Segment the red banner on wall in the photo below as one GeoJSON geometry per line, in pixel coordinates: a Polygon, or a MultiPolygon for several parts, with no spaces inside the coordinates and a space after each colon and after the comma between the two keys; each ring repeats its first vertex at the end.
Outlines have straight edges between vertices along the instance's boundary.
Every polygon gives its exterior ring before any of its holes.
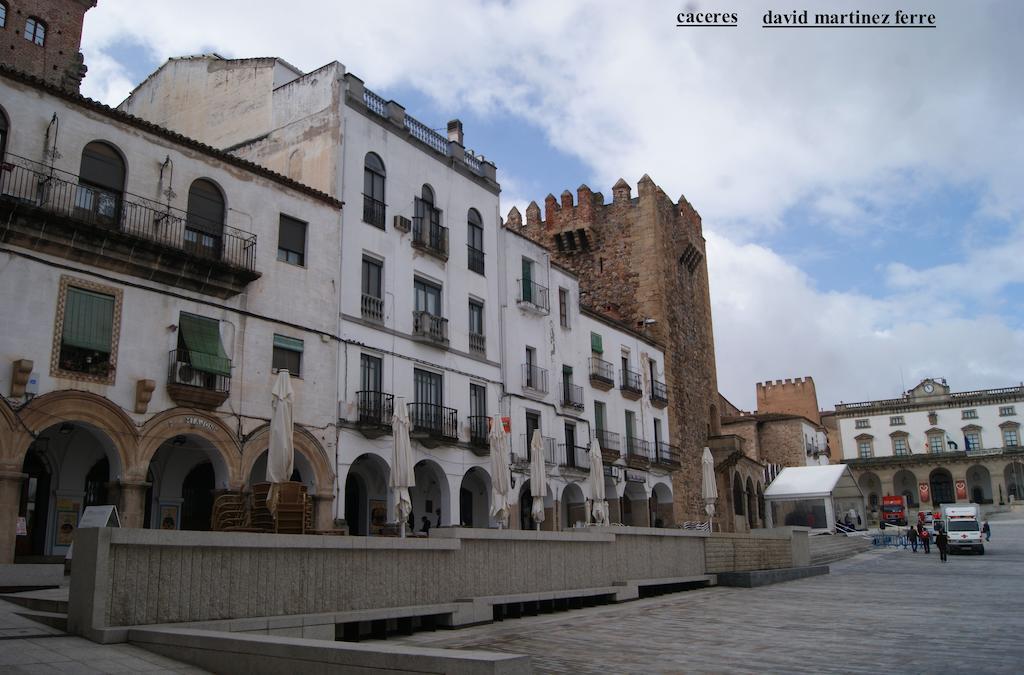
{"type": "Polygon", "coordinates": [[[967,488],[965,480],[955,480],[955,492],[957,501],[962,501],[967,500],[967,488]]]}
{"type": "Polygon", "coordinates": [[[922,505],[926,504],[931,502],[930,492],[930,488],[928,482],[920,482],[919,485],[919,500],[922,505]]]}

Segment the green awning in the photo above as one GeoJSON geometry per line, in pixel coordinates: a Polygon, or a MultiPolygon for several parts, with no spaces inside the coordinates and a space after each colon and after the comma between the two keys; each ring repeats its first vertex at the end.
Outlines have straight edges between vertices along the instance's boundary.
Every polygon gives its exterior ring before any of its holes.
{"type": "Polygon", "coordinates": [[[302,340],[274,334],[273,341],[273,346],[295,352],[304,352],[304,344],[302,340]]]}
{"type": "Polygon", "coordinates": [[[593,332],[591,332],[591,348],[592,352],[601,354],[603,351],[603,340],[601,335],[593,332]]]}
{"type": "Polygon", "coordinates": [[[197,370],[204,372],[230,377],[230,362],[221,344],[218,321],[190,314],[182,313],[179,320],[180,337],[189,352],[190,364],[197,370]]]}
{"type": "Polygon", "coordinates": [[[109,354],[111,350],[114,307],[114,297],[69,286],[67,290],[61,342],[65,345],[109,354]]]}

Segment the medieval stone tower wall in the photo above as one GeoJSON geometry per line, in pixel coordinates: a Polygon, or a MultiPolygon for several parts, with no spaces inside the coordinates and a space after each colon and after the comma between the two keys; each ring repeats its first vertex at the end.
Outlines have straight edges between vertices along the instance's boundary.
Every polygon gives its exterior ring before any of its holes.
{"type": "Polygon", "coordinates": [[[510,212],[506,225],[548,248],[554,260],[579,276],[583,305],[637,328],[665,346],[665,378],[669,394],[671,443],[680,449],[682,468],[674,474],[675,521],[699,518],[700,457],[708,436],[719,432],[719,412],[710,298],[705,249],[700,216],[683,196],[675,203],[645,174],[638,183],[638,197],[632,198],[630,186],[621,178],[613,187],[611,204],[584,185],[577,190],[576,204],[570,192],[546,198],[543,220],[536,202],[527,207],[525,222],[516,208],[510,212]],[[643,325],[644,319],[655,319],[655,324],[643,325]]]}
{"type": "Polygon", "coordinates": [[[77,93],[86,70],[80,45],[85,13],[96,4],[96,0],[6,0],[5,25],[0,30],[0,48],[3,54],[2,63],[18,70],[35,76],[71,92],[77,93]],[[25,37],[26,25],[29,19],[43,24],[42,46],[25,37]]]}
{"type": "Polygon", "coordinates": [[[757,412],[762,413],[779,413],[800,415],[820,425],[821,420],[813,377],[809,377],[764,382],[756,384],[757,402],[757,412]]]}

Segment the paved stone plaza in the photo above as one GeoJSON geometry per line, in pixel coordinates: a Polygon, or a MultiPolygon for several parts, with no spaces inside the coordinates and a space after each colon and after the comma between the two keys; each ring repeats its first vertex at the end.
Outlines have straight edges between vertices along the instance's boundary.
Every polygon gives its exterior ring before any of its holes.
{"type": "Polygon", "coordinates": [[[1019,515],[992,518],[993,538],[985,555],[951,555],[944,565],[933,547],[930,555],[901,550],[874,550],[831,566],[833,574],[754,589],[712,588],[615,605],[509,621],[451,632],[424,633],[401,639],[403,643],[437,647],[490,649],[531,655],[536,672],[860,672],[1021,672],[1024,662],[1024,615],[1019,608],[1024,595],[1024,519],[1019,515]]]}

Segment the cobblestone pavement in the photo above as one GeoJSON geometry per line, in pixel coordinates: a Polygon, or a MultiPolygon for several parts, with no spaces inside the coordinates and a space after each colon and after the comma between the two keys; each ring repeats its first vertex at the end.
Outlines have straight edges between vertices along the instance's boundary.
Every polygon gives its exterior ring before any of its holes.
{"type": "Polygon", "coordinates": [[[487,649],[531,655],[534,671],[548,673],[638,672],[863,673],[898,672],[1019,673],[1024,669],[1024,518],[1008,515],[991,519],[993,537],[984,556],[969,554],[952,555],[942,564],[934,547],[929,555],[902,550],[873,550],[833,565],[829,575],[754,589],[711,588],[614,605],[507,621],[467,629],[412,635],[395,642],[435,647],[487,649]]]}

